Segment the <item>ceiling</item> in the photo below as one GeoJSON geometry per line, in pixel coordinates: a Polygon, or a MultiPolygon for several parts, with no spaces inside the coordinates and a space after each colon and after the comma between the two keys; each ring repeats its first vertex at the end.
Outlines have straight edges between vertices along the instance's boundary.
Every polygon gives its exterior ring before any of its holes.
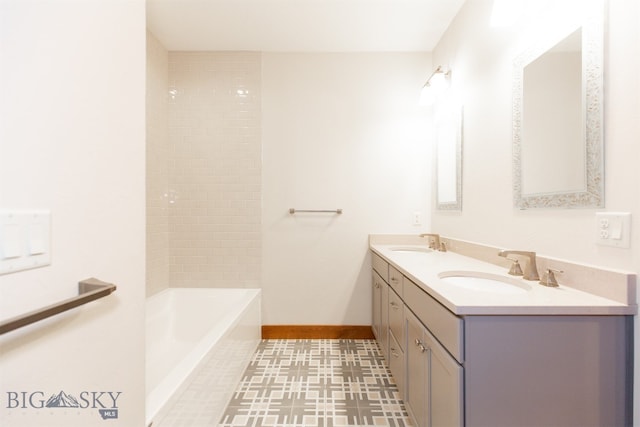
{"type": "Polygon", "coordinates": [[[307,52],[427,51],[431,52],[465,0],[147,0],[147,26],[168,50],[307,52]]]}

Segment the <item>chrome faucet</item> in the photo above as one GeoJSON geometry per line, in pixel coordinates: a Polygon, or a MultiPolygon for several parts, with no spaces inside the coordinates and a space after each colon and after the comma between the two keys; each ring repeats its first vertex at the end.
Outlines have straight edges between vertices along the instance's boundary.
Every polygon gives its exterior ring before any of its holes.
{"type": "Polygon", "coordinates": [[[536,253],[528,251],[504,250],[500,250],[498,254],[499,256],[506,257],[509,255],[518,255],[526,257],[528,261],[524,267],[523,278],[526,280],[540,280],[538,273],[536,262],[536,253]]]}
{"type": "Polygon", "coordinates": [[[446,252],[446,245],[442,242],[441,244],[440,236],[439,234],[433,233],[424,233],[419,235],[419,237],[428,237],[429,244],[429,248],[432,249],[444,252],[446,252]]]}

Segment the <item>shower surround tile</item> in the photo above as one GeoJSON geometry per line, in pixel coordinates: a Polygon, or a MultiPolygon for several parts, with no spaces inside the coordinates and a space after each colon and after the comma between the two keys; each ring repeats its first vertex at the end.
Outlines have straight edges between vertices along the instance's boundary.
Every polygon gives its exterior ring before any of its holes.
{"type": "Polygon", "coordinates": [[[170,287],[260,287],[261,255],[261,99],[260,95],[261,75],[261,54],[248,52],[169,52],[169,136],[170,144],[169,167],[169,238],[170,254],[169,267],[170,287]]]}
{"type": "Polygon", "coordinates": [[[256,352],[220,422],[219,427],[260,426],[395,426],[400,427],[412,425],[398,393],[397,387],[375,341],[371,340],[263,340],[256,352]]]}

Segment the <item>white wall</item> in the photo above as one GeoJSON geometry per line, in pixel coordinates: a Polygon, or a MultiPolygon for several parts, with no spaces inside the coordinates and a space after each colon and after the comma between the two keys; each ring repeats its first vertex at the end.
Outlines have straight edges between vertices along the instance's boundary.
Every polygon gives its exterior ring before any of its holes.
{"type": "MultiPolygon", "coordinates": [[[[430,70],[429,54],[266,54],[231,52],[168,52],[169,128],[169,154],[164,158],[159,120],[163,99],[157,94],[149,100],[148,215],[149,278],[159,277],[146,285],[149,294],[162,289],[164,245],[169,245],[169,286],[240,287],[263,287],[265,324],[370,324],[369,261],[367,254],[368,233],[420,233],[429,222],[431,136],[429,110],[417,106],[418,92],[430,70]],[[288,208],[344,208],[345,215],[289,216],[288,208]],[[168,213],[169,242],[163,239],[165,209],[168,213]],[[413,211],[422,213],[422,226],[413,226],[413,211]],[[162,164],[170,170],[167,183],[162,164]],[[163,188],[169,196],[161,201],[163,188]]],[[[149,88],[160,92],[164,51],[149,32],[149,88]]]]}
{"type": "Polygon", "coordinates": [[[168,99],[169,99],[168,67],[169,55],[167,50],[151,32],[147,31],[146,56],[146,215],[146,290],[148,296],[158,292],[169,287],[169,269],[170,255],[169,234],[170,230],[169,211],[169,196],[170,192],[169,177],[169,165],[170,159],[168,99]]]}
{"type": "Polygon", "coordinates": [[[430,222],[430,207],[431,147],[429,111],[417,105],[419,91],[431,69],[430,55],[425,53],[295,54],[264,53],[262,68],[263,226],[263,324],[291,324],[370,325],[370,261],[368,257],[368,233],[420,233],[430,222]],[[288,208],[301,209],[344,209],[343,215],[321,214],[288,214],[288,208]],[[412,226],[412,214],[415,210],[422,213],[422,226],[412,226]]]}
{"type": "Polygon", "coordinates": [[[5,426],[143,426],[144,404],[145,190],[144,186],[145,116],[145,13],[143,0],[116,1],[9,1],[0,2],[0,79],[3,89],[0,99],[0,208],[50,208],[52,213],[52,265],[40,269],[0,276],[0,315],[29,309],[28,297],[43,305],[76,293],[78,281],[93,276],[118,285],[117,291],[110,296],[44,322],[3,335],[0,339],[0,425],[5,426]],[[44,400],[61,390],[80,399],[81,391],[110,391],[123,393],[117,398],[118,420],[103,420],[96,409],[42,409],[26,408],[8,409],[8,392],[42,392],[44,400]]]}
{"type": "MultiPolygon", "coordinates": [[[[608,38],[605,67],[605,160],[606,211],[632,212],[632,242],[630,250],[595,245],[595,209],[559,210],[516,210],[513,206],[511,187],[511,84],[512,60],[533,40],[521,27],[495,28],[489,27],[492,0],[471,0],[466,3],[434,51],[434,63],[449,65],[453,71],[452,86],[458,89],[464,105],[463,212],[457,216],[435,212],[433,216],[433,229],[444,235],[491,245],[536,251],[541,254],[573,261],[640,272],[640,202],[638,189],[640,153],[640,4],[634,0],[613,0],[609,2],[608,38]]],[[[636,316],[636,368],[635,395],[640,397],[640,349],[640,328],[636,316]]],[[[640,426],[640,401],[636,396],[635,423],[640,426]]]]}

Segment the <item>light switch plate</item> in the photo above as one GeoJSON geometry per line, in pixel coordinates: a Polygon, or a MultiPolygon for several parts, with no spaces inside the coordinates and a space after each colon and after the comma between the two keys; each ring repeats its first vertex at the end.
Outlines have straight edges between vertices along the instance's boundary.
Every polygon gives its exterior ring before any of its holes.
{"type": "Polygon", "coordinates": [[[22,256],[23,251],[22,244],[23,246],[22,230],[23,232],[21,225],[14,218],[10,217],[2,222],[2,228],[0,231],[0,241],[2,241],[2,245],[0,245],[0,260],[16,258],[22,256]]]}
{"type": "Polygon", "coordinates": [[[6,210],[2,209],[0,213],[0,275],[44,266],[51,265],[50,210],[6,210]]]}
{"type": "Polygon", "coordinates": [[[626,248],[630,248],[631,226],[631,213],[625,212],[598,212],[596,215],[596,243],[599,245],[626,248]]]}

